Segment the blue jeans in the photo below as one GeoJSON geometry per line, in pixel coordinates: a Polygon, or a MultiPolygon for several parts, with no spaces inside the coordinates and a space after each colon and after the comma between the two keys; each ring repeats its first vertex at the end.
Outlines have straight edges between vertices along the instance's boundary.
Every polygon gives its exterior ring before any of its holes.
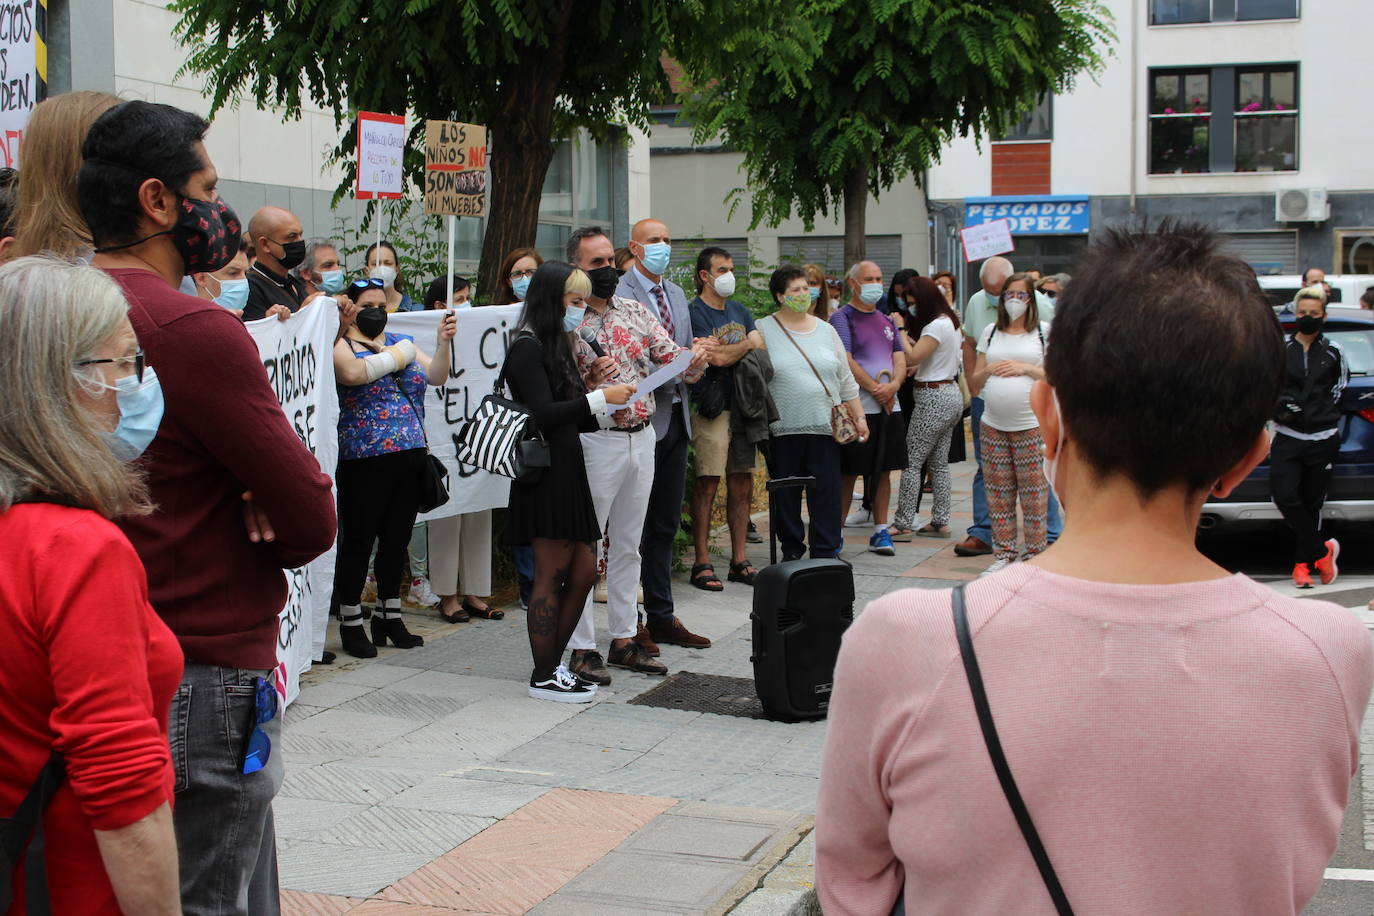
{"type": "MultiPolygon", "coordinates": [[[[991,524],[981,466],[981,424],[985,404],[980,396],[971,399],[971,420],[973,427],[974,458],[978,465],[972,484],[972,505],[973,525],[967,529],[967,534],[980,540],[986,544],[992,545],[991,524]]],[[[1053,544],[1062,533],[1062,517],[1057,499],[1052,490],[1049,496],[1047,526],[1047,542],[1053,544]]]]}
{"type": "Polygon", "coordinates": [[[170,710],[169,735],[175,778],[174,827],[178,850],[183,913],[190,916],[276,916],[280,912],[274,823],[271,805],[284,777],[280,714],[261,726],[272,744],[269,760],[263,770],[245,776],[242,766],[255,705],[255,678],[271,676],[272,671],[236,669],[187,662],[170,710]]]}

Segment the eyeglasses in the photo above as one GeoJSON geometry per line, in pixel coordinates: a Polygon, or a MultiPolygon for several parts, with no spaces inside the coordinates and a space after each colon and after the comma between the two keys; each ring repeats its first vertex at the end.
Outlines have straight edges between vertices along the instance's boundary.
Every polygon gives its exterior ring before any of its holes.
{"type": "Polygon", "coordinates": [[[1004,294],[1006,299],[1020,301],[1029,301],[1030,297],[1029,293],[1021,291],[1009,291],[1004,294]]]}
{"type": "Polygon", "coordinates": [[[140,347],[134,355],[113,358],[91,359],[79,361],[74,365],[81,367],[92,365],[111,364],[125,365],[130,364],[134,365],[134,373],[138,383],[142,383],[146,364],[144,351],[140,347]]]}
{"type": "Polygon", "coordinates": [[[263,724],[272,720],[277,715],[277,693],[273,685],[264,678],[255,678],[255,704],[253,728],[250,734],[242,768],[244,775],[258,772],[265,767],[270,757],[271,749],[271,741],[262,728],[263,724]]]}
{"type": "Polygon", "coordinates": [[[385,282],[379,278],[363,278],[352,281],[349,288],[355,288],[360,291],[364,291],[371,288],[385,289],[385,282]]]}
{"type": "Polygon", "coordinates": [[[513,282],[518,279],[531,277],[535,274],[536,269],[532,268],[521,271],[513,271],[508,275],[508,279],[513,282]]]}

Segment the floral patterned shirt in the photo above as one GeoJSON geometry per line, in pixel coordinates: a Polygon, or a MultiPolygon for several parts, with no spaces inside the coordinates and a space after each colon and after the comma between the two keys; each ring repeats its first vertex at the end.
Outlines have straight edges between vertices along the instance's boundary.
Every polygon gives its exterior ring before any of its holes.
{"type": "MultiPolygon", "coordinates": [[[[604,311],[599,314],[589,306],[580,328],[588,328],[593,331],[605,354],[618,364],[619,370],[615,376],[602,383],[603,388],[615,384],[638,384],[660,366],[668,364],[683,350],[669,335],[657,318],[639,301],[613,295],[604,311]]],[[[629,418],[615,420],[615,426],[629,428],[649,421],[655,411],[655,396],[650,392],[629,408],[629,418]]],[[[584,340],[574,337],[577,365],[584,378],[596,356],[584,340]]],[[[689,383],[698,381],[703,369],[685,371],[683,378],[689,383]]]]}
{"type": "MultiPolygon", "coordinates": [[[[413,361],[397,374],[385,376],[370,383],[358,386],[337,385],[340,404],[339,431],[339,460],[349,460],[426,447],[423,425],[426,376],[417,361],[413,361]]],[[[408,335],[388,333],[384,337],[385,346],[390,346],[404,339],[414,340],[408,335]]],[[[358,359],[372,353],[359,345],[351,344],[358,359]]]]}

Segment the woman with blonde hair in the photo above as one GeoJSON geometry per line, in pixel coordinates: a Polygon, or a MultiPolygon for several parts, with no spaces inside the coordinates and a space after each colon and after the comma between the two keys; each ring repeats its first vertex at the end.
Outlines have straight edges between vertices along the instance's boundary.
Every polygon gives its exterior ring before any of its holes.
{"type": "Polygon", "coordinates": [[[168,712],[183,669],[179,643],[149,604],[145,571],[129,541],[110,519],[151,512],[144,483],[130,463],[155,436],[161,417],[161,391],[127,320],[128,305],[118,286],[101,271],[48,258],[28,257],[0,265],[0,379],[21,409],[0,412],[0,535],[8,547],[0,564],[0,621],[9,637],[0,674],[0,728],[6,752],[0,756],[0,812],[17,812],[26,796],[40,799],[45,867],[50,879],[30,871],[16,887],[12,912],[23,912],[45,895],[51,912],[180,914],[178,866],[171,811],[174,778],[168,736],[168,712]]]}
{"type": "Polygon", "coordinates": [[[826,282],[826,275],[824,269],[819,265],[811,263],[802,267],[808,287],[808,294],[812,304],[809,312],[823,321],[828,321],[832,305],[832,298],[826,282]]]}
{"type": "Polygon", "coordinates": [[[79,91],[54,96],[35,106],[24,131],[22,177],[19,187],[15,243],[6,252],[13,258],[47,252],[65,259],[90,258],[92,246],[90,233],[76,203],[76,179],[82,163],[81,146],[89,127],[104,113],[123,101],[107,92],[79,91]]]}

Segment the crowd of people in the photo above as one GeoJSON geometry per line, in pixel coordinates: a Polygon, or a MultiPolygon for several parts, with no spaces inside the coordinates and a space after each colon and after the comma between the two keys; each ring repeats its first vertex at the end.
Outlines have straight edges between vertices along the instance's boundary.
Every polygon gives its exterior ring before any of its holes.
{"type": "MultiPolygon", "coordinates": [[[[282,781],[276,647],[285,576],[337,545],[332,596],[343,650],[359,658],[424,644],[401,619],[403,592],[451,622],[505,616],[492,604],[492,511],[468,512],[418,525],[426,453],[424,393],[449,378],[458,310],[475,305],[471,282],[453,276],[412,287],[396,245],[378,239],[351,276],[340,241],[308,237],[290,209],[264,205],[244,224],[218,193],[203,118],[169,106],[73,92],[39,104],[27,129],[25,173],[0,176],[0,197],[20,218],[0,228],[0,365],[14,400],[33,409],[0,413],[0,521],[12,546],[0,592],[16,641],[0,674],[0,727],[12,752],[0,767],[0,812],[14,811],[32,790],[51,794],[44,841],[64,880],[26,872],[15,897],[49,896],[53,911],[270,914],[278,911],[272,799],[282,781]],[[339,313],[332,360],[339,404],[339,460],[331,480],[285,419],[244,321],[289,318],[316,301],[339,313]],[[386,328],[393,313],[441,310],[432,344],[386,328]],[[366,630],[369,579],[376,598],[366,630]]],[[[1135,658],[1149,613],[1176,604],[1179,628],[1202,626],[1234,605],[1267,607],[1256,633],[1280,641],[1278,619],[1307,634],[1311,652],[1349,636],[1333,618],[1306,618],[1190,551],[1202,493],[1226,491],[1269,452],[1262,427],[1281,391],[1236,383],[1245,422],[1208,415],[1221,400],[1190,397],[1192,341],[1160,343],[1147,306],[1126,296],[1122,261],[1210,271],[1218,304],[1194,309],[1239,378],[1260,379],[1282,356],[1290,369],[1282,394],[1303,409],[1277,427],[1274,495],[1299,537],[1299,565],[1331,582],[1338,544],[1322,540],[1311,480],[1327,460],[1344,362],[1319,333],[1326,303],[1319,284],[1300,293],[1289,351],[1254,306],[1259,291],[1204,240],[1112,238],[1081,279],[1016,270],[1005,257],[982,263],[979,288],[961,305],[953,272],[892,274],[866,259],[836,277],[817,264],[779,266],[767,280],[768,308],[744,305],[733,252],[710,245],[691,258],[693,296],[670,278],[674,239],[664,219],[638,220],[621,250],[601,226],[575,228],[559,261],[521,247],[504,258],[491,304],[521,306],[500,374],[549,445],[549,467],[511,486],[504,531],[517,569],[531,655],[530,698],[582,704],[613,679],[609,668],[666,675],[658,646],[711,647],[677,612],[672,571],[692,458],[690,588],[751,587],[758,572],[746,554],[759,455],[771,477],[812,476],[809,487],[777,494],[775,524],[784,559],[841,557],[845,525],[872,525],[867,550],[884,557],[912,538],[952,539],[950,462],[964,459],[964,418],[972,421],[974,521],[954,552],[993,556],[989,580],[968,591],[978,624],[1006,621],[989,653],[1031,659],[1028,684],[1044,684],[1042,661],[1092,608],[1124,606],[1117,660],[1135,658]],[[1097,357],[1106,346],[1161,362],[1158,398],[1129,398],[1134,370],[1097,357]],[[1177,407],[1197,430],[1226,430],[1226,446],[1162,444],[1178,423],[1155,413],[1177,407]],[[1056,630],[1030,627],[1016,608],[1043,593],[1072,609],[1056,630]],[[723,481],[729,559],[723,579],[711,559],[711,513],[723,481]],[[1120,584],[1090,586],[1072,574],[1116,550],[1120,584]],[[604,565],[607,634],[596,634],[593,593],[604,565]],[[668,365],[676,374],[654,391],[639,391],[642,380],[668,365]],[[1073,526],[1065,529],[1058,495],[1074,502],[1073,526]],[[928,519],[917,517],[923,491],[932,495],[928,519]]],[[[827,772],[819,852],[835,912],[886,912],[905,875],[925,874],[940,888],[940,851],[961,845],[949,836],[928,847],[889,842],[888,821],[927,815],[920,798],[942,793],[917,779],[869,785],[925,738],[893,724],[938,700],[954,640],[911,630],[912,613],[940,619],[941,592],[877,602],[848,638],[838,677],[827,772]],[[917,661],[930,681],[867,676],[917,661]]],[[[1369,691],[1367,642],[1335,669],[1340,712],[1369,691]]],[[[1333,745],[1328,768],[1305,774],[1313,794],[1344,805],[1343,750],[1333,745]]],[[[1093,690],[1087,656],[1061,657],[1060,672],[1084,696],[1093,690]]],[[[967,720],[948,724],[960,755],[978,753],[967,720]]],[[[1006,714],[1058,708],[1028,689],[1006,714]]],[[[955,833],[961,816],[952,809],[931,822],[955,833]]],[[[1206,635],[1208,651],[1236,636],[1224,627],[1206,635]]],[[[1007,907],[1027,879],[1008,872],[1007,907]]],[[[1076,865],[1085,883],[1112,871],[1076,865]]],[[[1108,727],[1105,711],[1075,727],[1108,727]]],[[[1171,681],[1156,700],[1179,699],[1171,681]]],[[[1129,797],[1114,782],[1103,798],[1129,797]]]]}

